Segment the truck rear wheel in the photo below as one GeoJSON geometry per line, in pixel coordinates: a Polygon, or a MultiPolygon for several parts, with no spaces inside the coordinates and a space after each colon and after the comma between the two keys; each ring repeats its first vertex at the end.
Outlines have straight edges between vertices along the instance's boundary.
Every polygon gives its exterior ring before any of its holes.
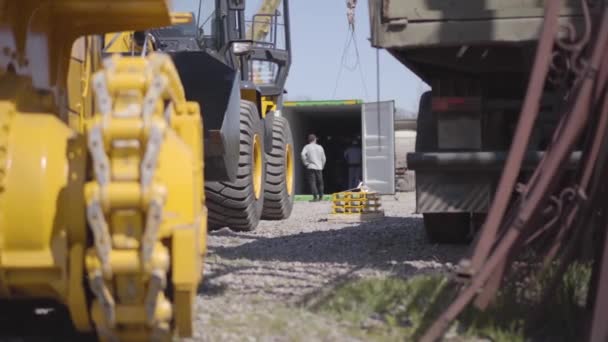
{"type": "Polygon", "coordinates": [[[429,240],[434,243],[457,244],[467,243],[471,241],[472,236],[471,225],[471,214],[469,213],[457,212],[459,213],[424,213],[423,216],[425,230],[429,240]]]}
{"type": "Polygon", "coordinates": [[[261,217],[264,200],[264,176],[266,169],[264,154],[264,132],[257,109],[254,103],[241,99],[240,116],[240,153],[237,174],[237,179],[233,182],[207,182],[205,187],[206,193],[206,202],[208,210],[208,220],[210,229],[217,229],[226,226],[235,231],[251,231],[256,228],[261,217]]]}
{"type": "Polygon", "coordinates": [[[293,188],[294,182],[294,158],[292,133],[288,121],[282,117],[275,117],[273,121],[272,134],[272,150],[266,154],[266,158],[267,166],[265,180],[264,206],[263,207],[262,218],[268,220],[281,220],[289,217],[293,208],[294,194],[293,188]]]}

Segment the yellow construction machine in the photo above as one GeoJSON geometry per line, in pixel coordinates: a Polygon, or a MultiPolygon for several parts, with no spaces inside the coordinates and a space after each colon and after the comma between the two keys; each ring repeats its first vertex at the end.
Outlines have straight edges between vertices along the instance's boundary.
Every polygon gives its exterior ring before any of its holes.
{"type": "Polygon", "coordinates": [[[81,332],[95,332],[101,340],[170,340],[172,335],[190,336],[193,330],[196,290],[202,276],[202,256],[206,249],[206,213],[204,195],[202,119],[198,103],[187,101],[179,75],[170,57],[160,53],[116,54],[103,58],[104,33],[146,29],[174,24],[168,3],[163,0],[0,0],[0,312],[23,301],[52,300],[66,307],[74,327],[81,332]]]}
{"type": "Polygon", "coordinates": [[[103,52],[127,55],[144,55],[152,51],[163,51],[171,55],[183,82],[187,99],[199,102],[204,112],[205,179],[206,204],[209,209],[209,224],[211,228],[229,227],[235,230],[254,230],[261,219],[279,220],[289,218],[293,206],[294,158],[292,133],[287,120],[280,116],[285,83],[290,65],[289,4],[288,0],[263,0],[251,20],[245,20],[245,2],[229,0],[206,1],[202,0],[185,0],[176,3],[181,10],[187,10],[197,20],[185,21],[186,13],[174,14],[173,25],[150,30],[109,33],[103,38],[103,52]]]}
{"type": "Polygon", "coordinates": [[[287,120],[280,115],[285,84],[291,62],[289,0],[263,0],[249,21],[245,19],[245,1],[233,0],[192,0],[179,2],[179,10],[191,12],[196,19],[193,23],[175,25],[151,30],[140,36],[140,41],[147,37],[157,49],[170,54],[183,81],[187,99],[199,102],[204,110],[205,168],[205,194],[210,228],[228,227],[238,231],[254,230],[261,219],[280,220],[290,217],[294,198],[294,157],[292,133],[287,120]]]}

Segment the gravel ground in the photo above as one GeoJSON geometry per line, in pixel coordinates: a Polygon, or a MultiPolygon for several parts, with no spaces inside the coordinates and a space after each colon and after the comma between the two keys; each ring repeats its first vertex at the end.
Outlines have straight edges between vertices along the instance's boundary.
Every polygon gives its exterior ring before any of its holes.
{"type": "Polygon", "coordinates": [[[321,316],[305,309],[306,305],[345,280],[386,275],[404,277],[423,273],[444,271],[457,262],[466,250],[463,246],[429,244],[425,236],[420,215],[413,214],[415,206],[415,196],[412,192],[383,197],[382,201],[386,217],[377,221],[360,224],[328,222],[330,202],[296,202],[292,215],[287,221],[265,221],[252,233],[235,233],[225,228],[209,234],[204,280],[198,299],[197,331],[193,341],[336,341],[359,340],[356,333],[334,318],[321,316]]]}

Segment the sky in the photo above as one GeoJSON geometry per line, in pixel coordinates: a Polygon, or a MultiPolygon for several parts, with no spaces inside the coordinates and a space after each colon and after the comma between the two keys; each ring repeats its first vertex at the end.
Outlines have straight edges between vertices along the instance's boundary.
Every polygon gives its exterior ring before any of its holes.
{"type": "MultiPolygon", "coordinates": [[[[349,30],[346,14],[346,0],[290,0],[292,55],[292,63],[286,87],[288,100],[360,99],[368,102],[376,101],[376,49],[372,48],[369,40],[370,34],[367,0],[359,0],[355,13],[355,33],[360,59],[360,68],[351,69],[356,63],[357,59],[353,43],[347,51],[345,65],[338,79],[342,56],[349,30]]],[[[380,50],[380,100],[395,100],[396,107],[416,112],[420,95],[427,87],[420,79],[385,51],[380,50]]],[[[174,10],[197,10],[198,0],[173,0],[174,10]]],[[[261,0],[246,0],[247,13],[251,13],[259,7],[261,0]]],[[[211,5],[214,0],[204,0],[203,8],[211,5]]]]}
{"type": "MultiPolygon", "coordinates": [[[[309,97],[314,100],[321,99],[331,99],[334,90],[341,63],[341,57],[349,30],[346,15],[346,0],[291,0],[290,6],[292,29],[293,62],[287,82],[287,90],[291,97],[309,97]]],[[[365,88],[361,80],[360,71],[343,68],[338,82],[336,94],[336,99],[361,99],[365,101],[376,101],[376,49],[371,47],[368,9],[366,0],[359,0],[355,13],[355,30],[365,88]]],[[[380,100],[395,100],[396,106],[411,111],[417,111],[419,97],[425,85],[403,65],[385,51],[380,50],[380,100]]],[[[347,51],[346,64],[354,67],[356,56],[353,46],[347,51]]]]}

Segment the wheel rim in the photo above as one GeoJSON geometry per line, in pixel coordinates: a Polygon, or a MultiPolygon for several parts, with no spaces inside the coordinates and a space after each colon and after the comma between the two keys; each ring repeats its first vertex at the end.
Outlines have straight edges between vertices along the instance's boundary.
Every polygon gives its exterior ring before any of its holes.
{"type": "Polygon", "coordinates": [[[252,168],[253,184],[254,194],[256,199],[260,199],[262,184],[263,177],[262,166],[263,164],[261,147],[259,135],[255,133],[253,140],[253,163],[252,168]]]}
{"type": "Polygon", "coordinates": [[[285,156],[286,160],[285,163],[286,167],[285,171],[286,183],[287,194],[291,195],[293,191],[294,170],[293,163],[293,152],[291,144],[286,144],[285,151],[285,156]]]}

